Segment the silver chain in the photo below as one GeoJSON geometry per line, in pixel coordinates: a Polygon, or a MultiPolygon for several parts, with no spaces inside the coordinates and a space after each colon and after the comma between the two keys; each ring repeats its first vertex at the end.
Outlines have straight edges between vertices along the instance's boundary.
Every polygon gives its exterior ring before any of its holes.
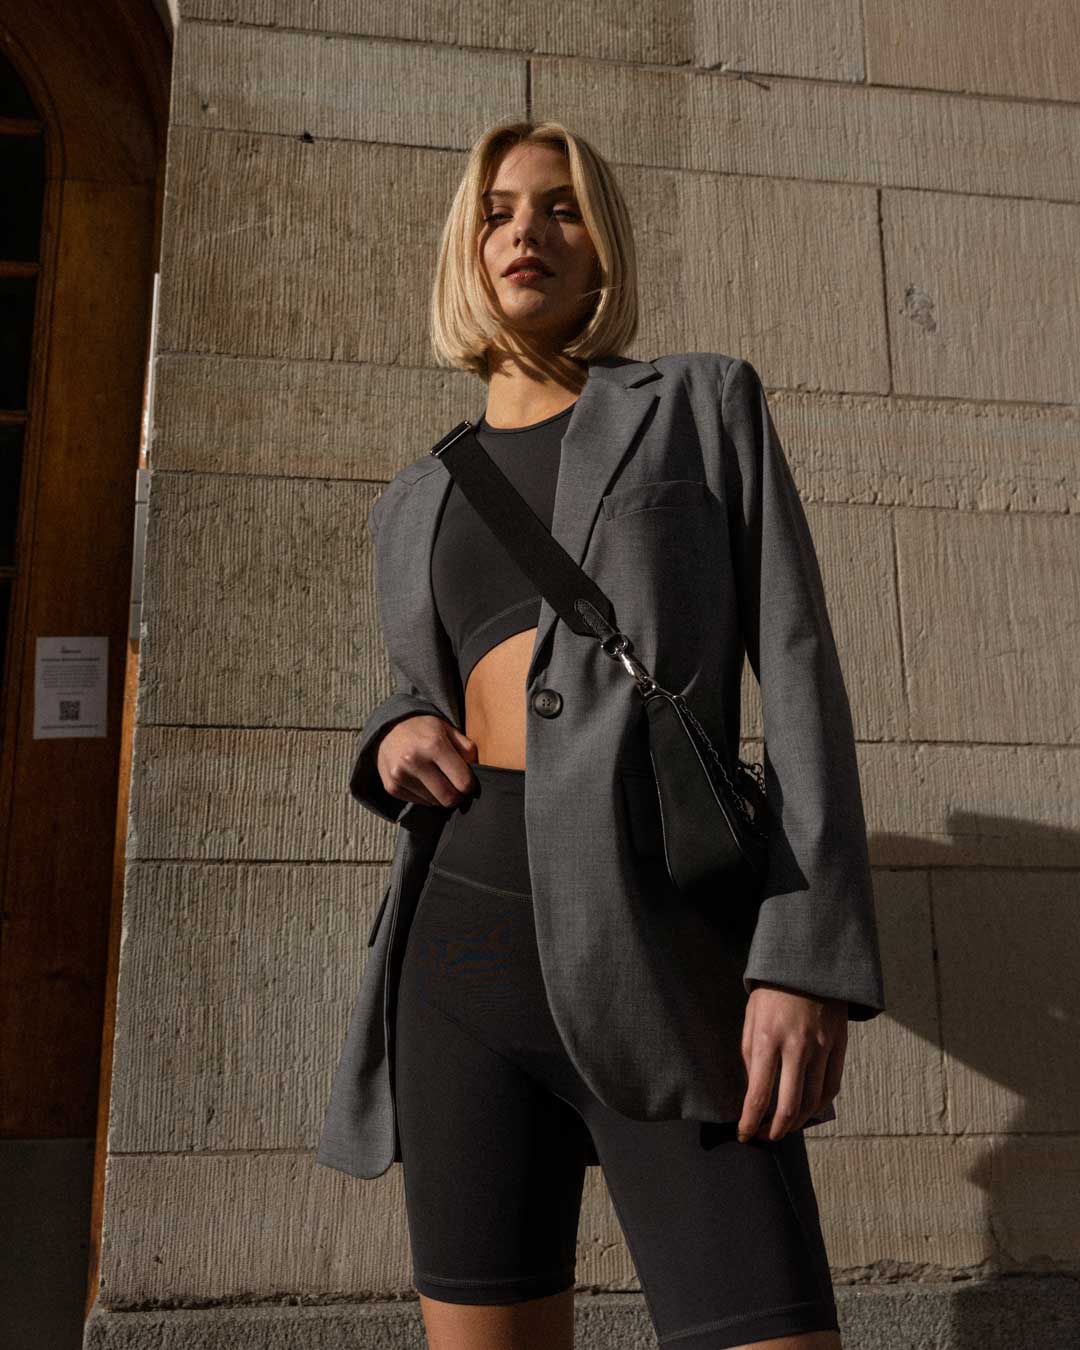
{"type": "MultiPolygon", "coordinates": [[[[748,828],[760,838],[767,839],[767,833],[754,817],[741,792],[730,776],[726,766],[707,734],[682,695],[663,689],[634,655],[632,641],[623,633],[611,629],[587,601],[580,601],[577,606],[595,632],[601,623],[608,631],[606,636],[600,639],[601,648],[614,660],[618,660],[632,677],[644,697],[658,690],[672,698],[704,744],[712,761],[727,787],[748,828]]],[[[737,772],[752,778],[765,797],[764,766],[737,758],[737,772]]]]}
{"type": "MultiPolygon", "coordinates": [[[[749,828],[756,831],[761,837],[765,837],[764,832],[750,811],[742,794],[731,780],[726,767],[703,728],[692,712],[681,694],[672,694],[673,699],[696,731],[705,745],[713,762],[721,774],[749,828]]],[[[748,762],[739,757],[736,761],[742,772],[753,778],[764,794],[764,773],[763,766],[748,762]]]]}

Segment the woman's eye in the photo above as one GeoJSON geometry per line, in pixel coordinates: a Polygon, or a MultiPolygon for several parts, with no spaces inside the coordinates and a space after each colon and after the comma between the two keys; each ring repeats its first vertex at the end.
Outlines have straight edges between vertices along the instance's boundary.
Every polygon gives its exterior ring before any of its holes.
{"type": "MultiPolygon", "coordinates": [[[[484,223],[492,223],[511,218],[505,213],[493,213],[483,217],[484,223]]],[[[579,219],[578,213],[568,209],[559,209],[554,212],[555,215],[561,215],[571,219],[579,219]]]]}

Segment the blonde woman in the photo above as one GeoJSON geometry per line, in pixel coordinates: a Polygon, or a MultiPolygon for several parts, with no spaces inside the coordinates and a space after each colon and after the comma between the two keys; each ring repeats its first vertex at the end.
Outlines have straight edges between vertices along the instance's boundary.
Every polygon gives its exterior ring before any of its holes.
{"type": "Polygon", "coordinates": [[[869,1020],[885,1006],[852,722],[810,533],[756,372],[745,359],[705,351],[634,360],[619,355],[637,331],[637,278],[631,221],[611,170],[587,142],[555,123],[494,126],[474,146],[443,233],[432,306],[433,341],[439,364],[477,374],[487,389],[477,437],[559,541],[608,594],[643,663],[666,688],[682,691],[714,739],[736,754],[744,653],[762,688],[766,781],[774,816],[767,878],[760,895],[729,886],[689,899],[667,879],[640,698],[629,676],[594,643],[567,629],[473,511],[440,460],[426,453],[397,474],[370,512],[380,621],[398,688],[366,719],[349,780],[354,797],[401,829],[316,1161],[365,1178],[402,1163],[414,1280],[432,1350],[561,1350],[572,1345],[577,1230],[585,1167],[601,1164],[661,1344],[691,1350],[751,1345],[830,1350],[841,1344],[828,1265],[803,1130],[834,1118],[850,1019],[869,1020]]]}

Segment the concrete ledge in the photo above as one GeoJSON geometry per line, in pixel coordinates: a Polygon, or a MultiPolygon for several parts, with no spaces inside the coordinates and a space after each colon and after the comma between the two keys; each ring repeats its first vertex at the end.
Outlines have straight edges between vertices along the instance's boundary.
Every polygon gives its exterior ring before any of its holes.
{"type": "MultiPolygon", "coordinates": [[[[1077,1350],[1076,1329],[1080,1322],[1080,1278],[1080,1274],[1021,1276],[946,1284],[894,1284],[835,1288],[845,1350],[1001,1350],[1037,1346],[1041,1350],[1077,1350]]],[[[283,1350],[426,1350],[418,1300],[410,1298],[362,1303],[288,1304],[122,1312],[96,1306],[86,1324],[84,1350],[283,1350]]],[[[576,1350],[654,1350],[656,1340],[641,1293],[578,1294],[575,1307],[576,1350]]]]}

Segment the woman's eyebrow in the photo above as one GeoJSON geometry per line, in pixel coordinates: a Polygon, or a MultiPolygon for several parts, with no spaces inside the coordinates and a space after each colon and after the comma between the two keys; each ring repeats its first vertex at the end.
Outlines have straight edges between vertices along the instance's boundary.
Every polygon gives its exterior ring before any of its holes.
{"type": "MultiPolygon", "coordinates": [[[[499,197],[506,198],[516,197],[522,194],[508,190],[492,190],[482,194],[482,199],[491,199],[499,197]]],[[[573,195],[573,187],[569,184],[563,184],[546,190],[538,195],[543,196],[559,195],[564,193],[573,195]]]]}

